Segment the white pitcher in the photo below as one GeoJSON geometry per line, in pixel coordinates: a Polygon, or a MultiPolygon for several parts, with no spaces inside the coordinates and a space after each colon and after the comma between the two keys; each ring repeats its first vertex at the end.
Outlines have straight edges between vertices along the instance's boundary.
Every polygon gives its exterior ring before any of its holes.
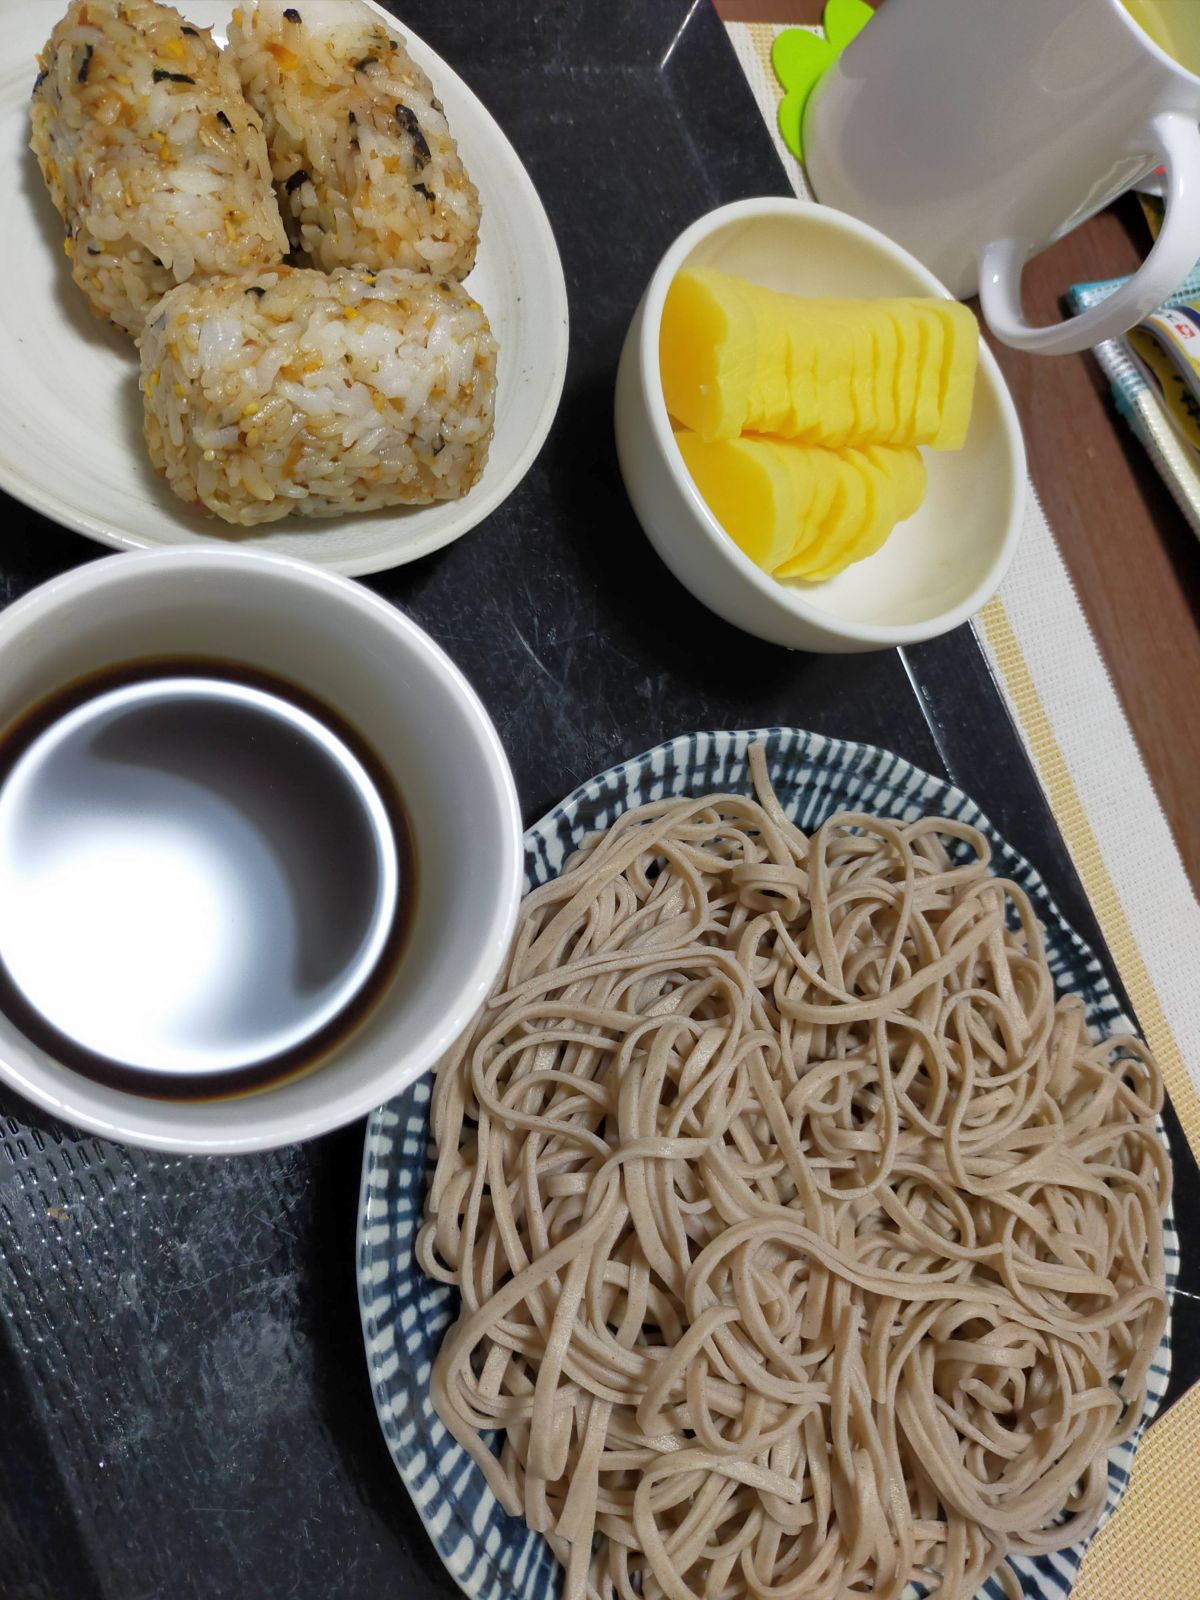
{"type": "Polygon", "coordinates": [[[978,291],[985,319],[1001,341],[1044,354],[1077,351],[1125,331],[1176,289],[1200,258],[1200,78],[1148,32],[1200,68],[1200,0],[1114,0],[888,0],[817,85],[804,115],[805,160],[817,198],[872,223],[914,253],[960,298],[978,291]],[[1021,311],[1020,276],[1028,259],[1159,166],[1165,166],[1166,215],[1158,240],[1140,270],[1104,302],[1054,325],[1032,326],[1021,311]],[[1195,58],[1179,42],[1195,40],[1195,58]]]}

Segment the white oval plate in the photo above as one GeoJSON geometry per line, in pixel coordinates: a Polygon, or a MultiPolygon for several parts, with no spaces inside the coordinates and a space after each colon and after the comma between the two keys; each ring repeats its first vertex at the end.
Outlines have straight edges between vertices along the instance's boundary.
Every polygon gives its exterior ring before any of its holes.
{"type": "MultiPolygon", "coordinates": [[[[477,264],[467,283],[488,314],[500,345],[496,428],[485,473],[464,499],[408,509],[378,511],[329,521],[294,517],[255,531],[237,529],[190,511],[154,472],[143,442],[136,352],[125,335],[93,315],[71,279],[63,248],[64,231],[28,146],[28,103],[37,69],[36,58],[68,0],[0,0],[0,193],[9,196],[0,250],[0,486],[45,516],[118,549],[235,543],[300,558],[345,574],[371,573],[407,563],[458,539],[498,507],[526,474],[547,434],[560,399],[568,351],[568,308],[562,268],[550,224],[529,175],[491,115],[456,73],[400,23],[413,58],[430,74],[467,167],[481,194],[483,218],[477,264]]],[[[179,9],[224,41],[232,0],[182,0],[179,9]]],[[[397,19],[372,4],[394,27],[397,19]]]]}
{"type": "MultiPolygon", "coordinates": [[[[431,1364],[457,1309],[457,1295],[424,1275],[413,1254],[433,1152],[429,1137],[431,1078],[427,1073],[372,1115],[365,1140],[357,1247],[359,1302],[376,1410],[392,1457],[441,1560],[468,1600],[560,1600],[563,1573],[543,1537],[500,1508],[480,1471],[434,1413],[430,1391],[431,1364]]],[[[1066,923],[1035,868],[1011,848],[964,793],[885,750],[787,727],[680,735],[587,781],[525,834],[525,892],[554,878],[589,831],[604,829],[631,807],[672,796],[751,791],[747,750],[757,739],[765,743],[771,780],[783,809],[808,833],[839,809],[911,820],[925,815],[948,816],[980,829],[992,844],[994,869],[1024,888],[1045,928],[1048,960],[1059,992],[1080,996],[1095,1038],[1132,1030],[1100,962],[1066,923]]],[[[1125,1492],[1137,1442],[1160,1407],[1170,1375],[1170,1320],[1149,1373],[1142,1416],[1132,1437],[1109,1452],[1106,1518],[1125,1492]]],[[[1012,1559],[1023,1600],[1066,1600],[1086,1548],[1084,1542],[1050,1554],[1012,1559]]],[[[1169,1208],[1163,1226],[1167,1289],[1174,1296],[1179,1270],[1179,1249],[1173,1214],[1169,1208]]],[[[994,1574],[974,1600],[1006,1600],[1007,1587],[994,1574]]],[[[924,1592],[911,1585],[905,1600],[924,1592]]]]}

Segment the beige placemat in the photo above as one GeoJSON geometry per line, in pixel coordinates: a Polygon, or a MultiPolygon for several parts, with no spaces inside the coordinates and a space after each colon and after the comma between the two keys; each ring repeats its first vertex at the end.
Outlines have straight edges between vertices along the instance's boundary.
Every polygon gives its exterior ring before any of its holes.
{"type": "MultiPolygon", "coordinates": [[[[1200,910],[1154,790],[1031,482],[1021,545],[1001,592],[976,619],[977,634],[1030,755],[1144,1031],[1163,1069],[1169,1092],[1193,1152],[1200,1158],[1200,910]]],[[[1200,1594],[1200,1386],[1152,1426],[1138,1452],[1128,1493],[1088,1550],[1072,1600],[1195,1600],[1200,1594]]],[[[775,127],[779,90],[768,59],[776,25],[732,23],[728,32],[797,194],[812,197],[803,170],[782,144],[775,127]]]]}

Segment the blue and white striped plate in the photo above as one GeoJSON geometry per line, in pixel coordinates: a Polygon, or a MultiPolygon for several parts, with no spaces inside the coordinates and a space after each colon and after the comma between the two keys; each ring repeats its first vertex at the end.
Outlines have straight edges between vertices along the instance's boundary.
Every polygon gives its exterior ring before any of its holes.
{"type": "MultiPolygon", "coordinates": [[[[431,1163],[427,1147],[430,1080],[426,1077],[372,1116],[366,1136],[357,1250],[361,1311],[376,1408],[393,1458],[447,1571],[471,1600],[557,1600],[561,1573],[543,1538],[500,1509],[476,1466],[450,1437],[433,1412],[429,1394],[430,1366],[455,1309],[450,1290],[425,1278],[412,1254],[431,1163]]],[[[1102,1035],[1130,1027],[1097,959],[1063,920],[1038,873],[1000,838],[972,801],[958,790],[886,751],[792,729],[704,733],[672,740],[587,782],[525,835],[526,891],[554,877],[587,832],[608,826],[624,810],[665,796],[751,790],[746,751],[757,738],[766,742],[772,779],[782,804],[806,832],[837,810],[850,809],[911,819],[930,814],[956,817],[980,829],[992,843],[997,870],[1023,885],[1046,929],[1049,961],[1060,991],[1073,990],[1084,999],[1090,1025],[1102,1035]]],[[[1071,1589],[1085,1547],[1081,1545],[1055,1555],[1016,1562],[1028,1600],[1061,1600],[1071,1589]]],[[[1124,1491],[1137,1439],[1156,1412],[1166,1388],[1170,1364],[1169,1332],[1151,1370],[1146,1410],[1135,1438],[1112,1452],[1109,1469],[1109,1511],[1124,1491]]],[[[1168,1285],[1174,1291],[1180,1257],[1172,1218],[1165,1223],[1168,1285]]],[[[989,1600],[1004,1600],[994,1579],[980,1593],[989,1600]]]]}

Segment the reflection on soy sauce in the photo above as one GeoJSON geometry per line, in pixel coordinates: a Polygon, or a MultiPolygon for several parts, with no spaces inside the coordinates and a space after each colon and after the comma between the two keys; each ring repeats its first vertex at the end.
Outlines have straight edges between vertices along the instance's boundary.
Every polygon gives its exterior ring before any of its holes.
{"type": "Polygon", "coordinates": [[[276,676],[230,662],[186,657],[133,662],[82,678],[36,706],[0,735],[0,1009],[37,1045],[77,1073],[128,1092],[178,1099],[216,1099],[264,1088],[320,1064],[368,1017],[395,972],[415,907],[416,867],[409,824],[394,781],[364,739],[330,708],[276,676]]]}

